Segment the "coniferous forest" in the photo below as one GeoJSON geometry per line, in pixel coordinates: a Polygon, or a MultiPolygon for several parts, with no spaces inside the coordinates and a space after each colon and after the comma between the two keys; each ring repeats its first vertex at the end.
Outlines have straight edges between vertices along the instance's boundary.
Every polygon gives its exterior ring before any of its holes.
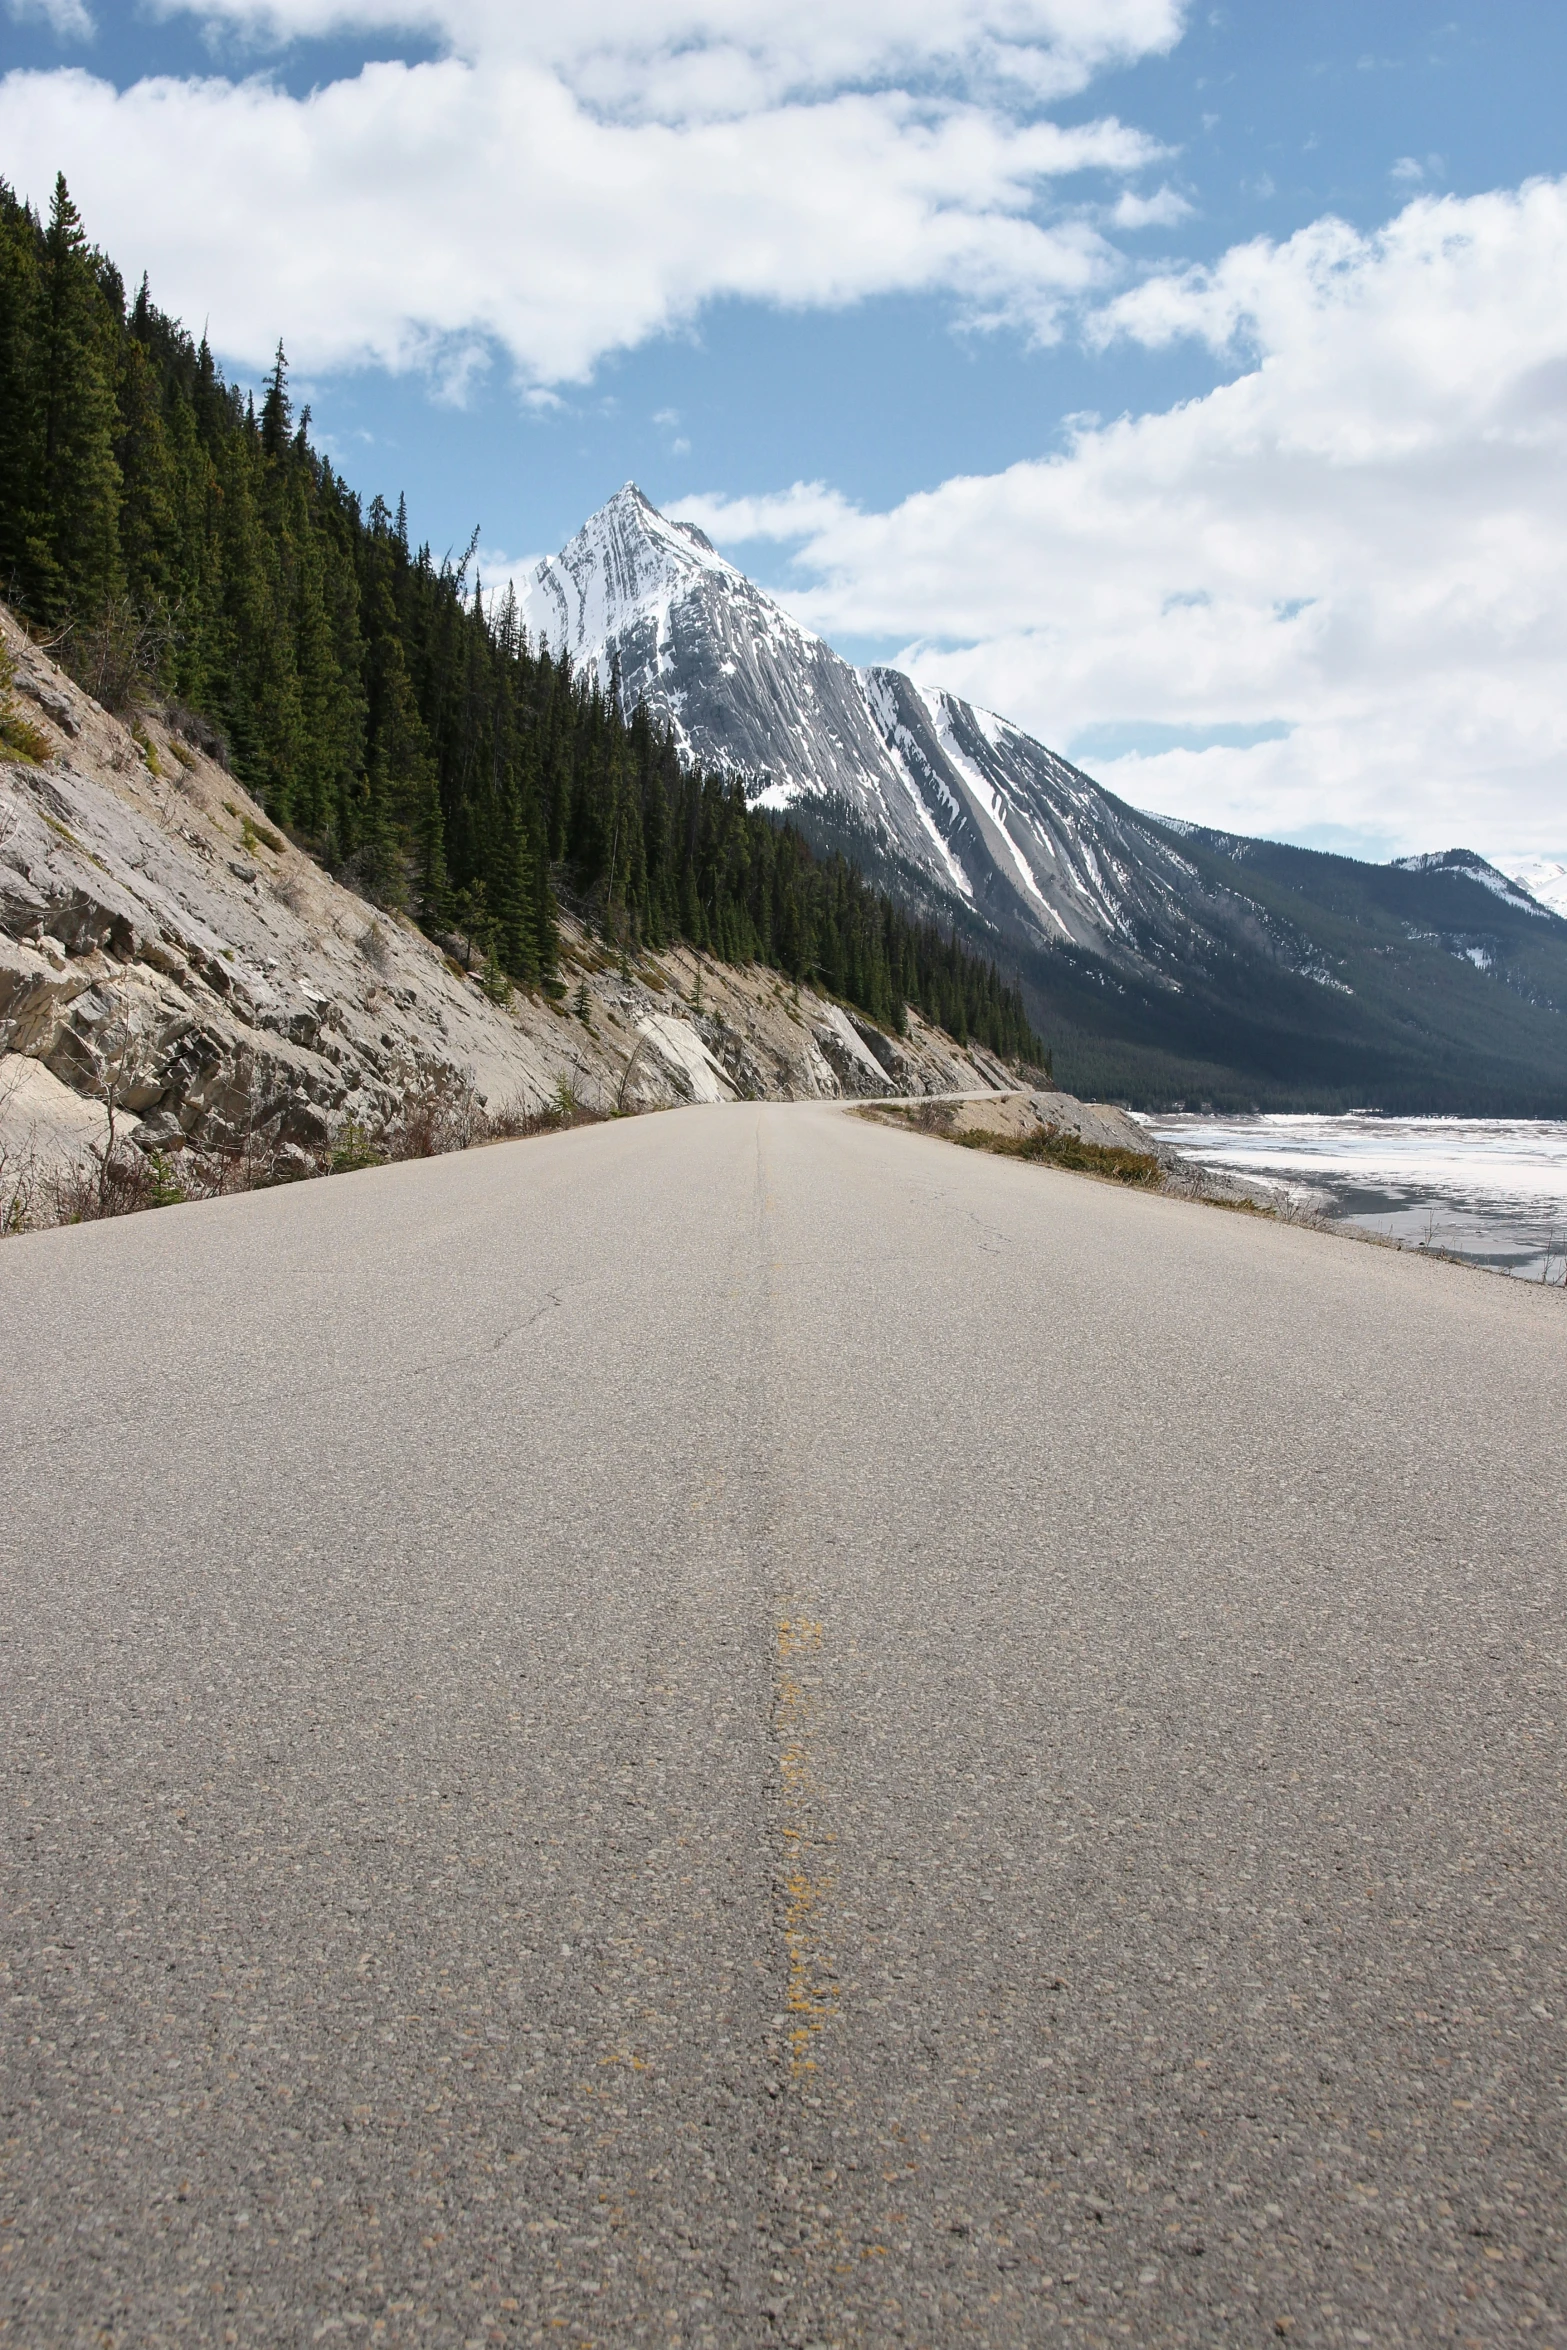
{"type": "Polygon", "coordinates": [[[740,781],[689,770],[667,731],[526,639],[511,591],[486,597],[470,566],[411,545],[405,507],[362,502],[311,443],[309,411],[293,414],[282,347],[261,405],[224,380],[211,356],[91,245],[61,177],[46,223],[0,182],[0,593],[99,699],[122,711],[153,697],[197,722],[278,824],[370,898],[472,941],[497,981],[557,988],[558,910],[563,901],[631,954],[681,940],[726,962],[757,960],[850,1001],[882,1025],[899,1026],[908,1003],[961,1039],[1041,1061],[1017,986],[933,924],[912,919],[839,856],[814,856],[795,829],[749,807],[740,781]]]}

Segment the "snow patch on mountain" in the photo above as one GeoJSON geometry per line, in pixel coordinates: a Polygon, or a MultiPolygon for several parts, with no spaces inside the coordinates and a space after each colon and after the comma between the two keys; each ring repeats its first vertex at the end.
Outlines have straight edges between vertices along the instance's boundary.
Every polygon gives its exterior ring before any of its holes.
{"type": "Polygon", "coordinates": [[[1567,920],[1567,862],[1543,857],[1533,857],[1519,860],[1510,860],[1502,869],[1508,878],[1540,905],[1567,920]]]}
{"type": "MultiPolygon", "coordinates": [[[[918,688],[932,720],[936,734],[949,762],[967,782],[974,797],[989,818],[1021,884],[1048,915],[1051,910],[1029,866],[1013,840],[1007,825],[1008,810],[997,789],[979,766],[967,758],[960,747],[952,713],[946,695],[918,688]]],[[[996,738],[983,726],[980,712],[971,713],[993,746],[996,738]]]]}

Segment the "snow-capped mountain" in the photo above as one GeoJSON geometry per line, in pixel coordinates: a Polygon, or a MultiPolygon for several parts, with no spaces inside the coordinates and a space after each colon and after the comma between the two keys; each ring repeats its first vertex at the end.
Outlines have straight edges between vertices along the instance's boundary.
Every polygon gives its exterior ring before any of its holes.
{"type": "Polygon", "coordinates": [[[628,482],[556,557],[538,565],[522,614],[534,638],[596,670],[607,690],[616,669],[625,706],[641,701],[671,722],[685,751],[704,767],[743,775],[760,803],[779,809],[813,803],[816,816],[847,827],[925,884],[934,900],[960,900],[1015,944],[1073,944],[1097,953],[1138,954],[1138,939],[1164,934],[1192,875],[1171,842],[1074,767],[1004,720],[883,666],[857,670],[789,616],[692,526],[664,517],[628,482]]]}
{"type": "Polygon", "coordinates": [[[683,750],[703,767],[741,776],[754,800],[791,813],[817,846],[841,846],[880,886],[961,926],[1020,974],[1033,1018],[1076,1088],[1150,1100],[1209,1097],[1234,1104],[1328,1102],[1560,1115],[1567,1110],[1567,924],[1548,908],[1546,875],[1514,880],[1466,849],[1376,866],[1143,815],[1008,721],[884,666],[856,669],[788,615],[693,527],[662,515],[629,483],[531,581],[522,614],[533,637],[670,723],[683,750]]]}

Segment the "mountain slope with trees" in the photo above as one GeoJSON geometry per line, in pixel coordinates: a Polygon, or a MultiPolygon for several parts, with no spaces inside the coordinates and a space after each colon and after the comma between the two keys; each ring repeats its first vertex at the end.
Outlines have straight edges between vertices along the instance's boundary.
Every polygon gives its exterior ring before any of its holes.
{"type": "Polygon", "coordinates": [[[470,567],[411,545],[405,509],[375,499],[367,510],[309,439],[309,413],[293,416],[282,349],[260,408],[222,378],[211,355],[90,245],[62,177],[45,223],[0,182],[0,592],[105,706],[125,710],[146,695],[200,718],[242,782],[303,845],[377,901],[411,909],[426,928],[475,940],[498,984],[554,985],[561,897],[631,951],[681,940],[724,961],[759,960],[838,995],[895,1029],[907,1003],[957,1036],[1004,1054],[1041,1058],[1016,984],[939,922],[900,909],[839,855],[814,855],[797,830],[749,807],[741,784],[684,763],[670,730],[528,642],[512,593],[486,601],[470,567]]]}
{"type": "Polygon", "coordinates": [[[1567,924],[1464,850],[1386,865],[1142,817],[1190,867],[1178,963],[1166,942],[1145,938],[1146,969],[1114,965],[1072,949],[1019,958],[1029,1010],[1049,1027],[1062,1080],[1080,1092],[1233,1111],[1373,1108],[1404,1115],[1567,1117],[1567,924]]]}

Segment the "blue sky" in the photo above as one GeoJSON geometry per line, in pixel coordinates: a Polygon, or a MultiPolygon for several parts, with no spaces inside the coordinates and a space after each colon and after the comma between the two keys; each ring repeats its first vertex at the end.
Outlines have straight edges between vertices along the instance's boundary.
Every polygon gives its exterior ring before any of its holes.
{"type": "Polygon", "coordinates": [[[217,0],[206,10],[15,0],[1,24],[0,168],[36,197],[63,164],[97,237],[250,378],[281,333],[323,445],[362,491],[407,492],[414,529],[442,549],[480,527],[493,567],[555,548],[624,478],[704,522],[722,546],[853,657],[898,655],[1072,748],[1145,804],[1377,852],[1445,844],[1454,825],[1479,848],[1560,853],[1567,844],[1567,734],[1542,662],[1537,613],[1560,590],[1561,356],[1539,313],[1564,304],[1555,223],[1515,192],[1566,172],[1567,11],[1541,3],[1181,7],[1178,0],[925,0],[802,10],[581,0],[570,42],[500,0],[217,0]],[[467,180],[418,154],[424,126],[509,158],[507,104],[536,176],[511,184],[509,160],[467,180]],[[1500,340],[1513,368],[1453,411],[1446,335],[1500,340]],[[1491,713],[1483,730],[1431,705],[1459,639],[1481,663],[1466,705],[1491,713]],[[1427,539],[1449,495],[1464,551],[1436,612],[1427,539]],[[1379,322],[1395,319],[1426,372],[1394,387],[1379,322]],[[1150,588],[1138,588],[1135,532],[1112,561],[1096,552],[1145,506],[1150,588]],[[1423,418],[1420,455],[1392,446],[1393,401],[1423,418]],[[1371,430],[1389,446],[1351,483],[1344,454],[1371,430]],[[398,177],[429,192],[400,227],[398,177]],[[1460,286],[1443,255],[1455,235],[1472,259],[1460,286]],[[1369,619],[1354,602],[1386,574],[1369,619]],[[1257,544],[1232,556],[1249,512],[1257,544]]]}

